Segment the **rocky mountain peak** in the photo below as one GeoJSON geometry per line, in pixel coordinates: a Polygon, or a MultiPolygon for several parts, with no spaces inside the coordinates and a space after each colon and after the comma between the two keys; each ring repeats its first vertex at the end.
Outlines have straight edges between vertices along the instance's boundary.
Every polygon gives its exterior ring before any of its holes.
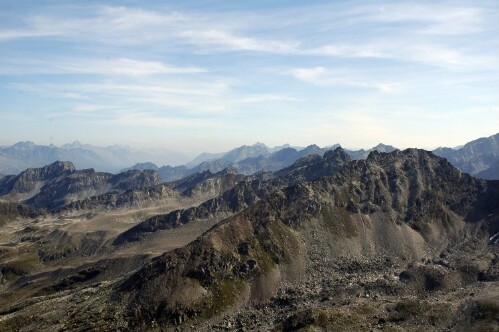
{"type": "Polygon", "coordinates": [[[342,147],[338,147],[333,150],[330,150],[326,151],[323,157],[326,160],[328,160],[333,161],[331,160],[346,162],[351,161],[351,158],[342,147]]]}
{"type": "Polygon", "coordinates": [[[43,169],[47,169],[48,172],[61,172],[68,171],[72,172],[76,170],[75,166],[74,165],[71,161],[57,161],[53,163],[42,168],[43,169]]]}
{"type": "Polygon", "coordinates": [[[65,174],[74,172],[75,168],[72,162],[68,161],[57,161],[53,163],[40,168],[30,168],[20,174],[19,175],[19,179],[25,181],[46,181],[65,174]]]}
{"type": "Polygon", "coordinates": [[[375,150],[381,152],[387,152],[385,153],[391,152],[396,150],[396,148],[390,145],[382,144],[384,143],[379,143],[379,144],[372,148],[371,150],[375,150]]]}

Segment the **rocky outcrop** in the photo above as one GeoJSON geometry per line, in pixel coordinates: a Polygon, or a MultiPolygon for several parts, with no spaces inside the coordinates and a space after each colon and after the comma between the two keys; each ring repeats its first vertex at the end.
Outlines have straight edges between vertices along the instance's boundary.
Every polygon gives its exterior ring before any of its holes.
{"type": "Polygon", "coordinates": [[[333,174],[340,169],[352,159],[350,157],[345,150],[339,147],[334,150],[326,151],[322,157],[316,154],[308,155],[298,160],[294,164],[275,173],[275,176],[284,180],[288,183],[288,185],[301,180],[308,181],[312,181],[317,179],[322,176],[333,174]]]}
{"type": "Polygon", "coordinates": [[[64,162],[58,161],[40,168],[30,168],[16,176],[11,176],[4,178],[0,181],[0,195],[8,195],[13,198],[33,195],[33,192],[37,191],[45,183],[55,179],[58,177],[71,174],[75,171],[74,165],[70,162],[64,162]]]}
{"type": "Polygon", "coordinates": [[[227,168],[219,172],[213,173],[208,170],[198,173],[192,175],[177,181],[168,184],[171,188],[179,191],[182,195],[192,197],[206,198],[207,199],[219,196],[224,192],[230,189],[240,182],[249,179],[248,177],[241,174],[234,168],[227,168]]]}

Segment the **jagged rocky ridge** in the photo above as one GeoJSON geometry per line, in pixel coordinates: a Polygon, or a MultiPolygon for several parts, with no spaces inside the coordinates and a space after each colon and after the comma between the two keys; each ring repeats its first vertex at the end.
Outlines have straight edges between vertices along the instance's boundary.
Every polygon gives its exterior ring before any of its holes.
{"type": "Polygon", "coordinates": [[[95,196],[89,197],[83,200],[74,201],[55,210],[56,213],[71,213],[85,210],[93,212],[121,208],[142,208],[147,206],[175,200],[179,201],[186,198],[198,200],[207,200],[220,195],[248,177],[237,173],[231,169],[226,169],[216,173],[212,173],[208,171],[197,173],[177,181],[167,183],[163,183],[150,187],[133,188],[123,192],[113,192],[95,196]]]}
{"type": "MultiPolygon", "coordinates": [[[[191,244],[157,258],[122,283],[118,292],[122,301],[129,304],[126,311],[127,319],[133,328],[144,328],[153,322],[163,325],[172,325],[210,317],[240,303],[267,299],[274,293],[279,283],[295,279],[314,272],[305,270],[304,264],[314,253],[311,234],[324,232],[320,252],[329,259],[351,257],[384,257],[398,261],[411,261],[436,255],[446,248],[474,236],[485,239],[499,231],[498,215],[499,183],[480,181],[455,169],[448,162],[425,151],[412,149],[388,154],[372,152],[366,160],[351,162],[335,173],[310,183],[303,181],[269,195],[238,214],[222,222],[191,244]]],[[[466,283],[464,278],[458,284],[466,283]]]]}
{"type": "MultiPolygon", "coordinates": [[[[139,241],[144,234],[175,227],[196,220],[225,217],[238,212],[250,206],[268,195],[276,189],[283,188],[300,181],[311,181],[327,174],[331,174],[351,160],[344,150],[339,147],[334,150],[326,152],[323,157],[319,155],[313,155],[304,157],[291,166],[274,174],[262,174],[251,177],[243,177],[230,170],[226,170],[216,174],[231,174],[238,177],[239,182],[236,186],[234,181],[230,182],[230,188],[218,197],[209,200],[198,206],[183,210],[177,210],[164,215],[158,215],[142,222],[120,235],[114,243],[118,245],[130,241],[139,241]]],[[[207,171],[174,183],[174,188],[179,189],[192,181],[196,181],[212,174],[207,171]]],[[[187,191],[192,193],[192,188],[187,191]]]]}
{"type": "Polygon", "coordinates": [[[133,188],[143,188],[158,185],[161,181],[158,173],[151,170],[132,170],[114,175],[109,173],[97,172],[92,169],[76,170],[71,162],[56,162],[45,167],[28,169],[16,176],[8,176],[0,179],[0,198],[8,201],[21,202],[34,208],[55,209],[71,202],[106,193],[121,193],[133,188]]]}

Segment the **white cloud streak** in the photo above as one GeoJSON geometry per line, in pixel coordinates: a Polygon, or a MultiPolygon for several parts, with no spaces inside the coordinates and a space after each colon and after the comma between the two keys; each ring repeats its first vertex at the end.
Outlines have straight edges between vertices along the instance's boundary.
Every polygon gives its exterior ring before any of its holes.
{"type": "Polygon", "coordinates": [[[204,73],[208,70],[197,67],[182,67],[169,65],[158,61],[146,61],[126,58],[112,59],[48,59],[43,61],[39,60],[33,60],[21,61],[14,59],[0,63],[0,74],[16,75],[49,74],[88,74],[118,76],[145,76],[165,74],[195,74],[204,73]]]}
{"type": "Polygon", "coordinates": [[[365,77],[359,76],[359,72],[348,71],[344,70],[332,70],[319,66],[320,67],[302,68],[296,68],[284,71],[282,73],[293,77],[298,80],[317,86],[323,87],[334,86],[348,86],[372,89],[375,89],[384,93],[391,93],[396,92],[401,85],[400,83],[388,82],[377,82],[365,77]]]}

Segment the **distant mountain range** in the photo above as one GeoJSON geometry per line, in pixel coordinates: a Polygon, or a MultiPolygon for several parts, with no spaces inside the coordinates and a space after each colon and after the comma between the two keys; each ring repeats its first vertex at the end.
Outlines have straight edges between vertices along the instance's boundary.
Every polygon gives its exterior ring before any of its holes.
{"type": "MultiPolygon", "coordinates": [[[[158,167],[154,164],[148,163],[137,164],[127,169],[153,169],[158,171],[164,181],[174,181],[190,175],[208,170],[212,172],[217,172],[227,167],[231,167],[242,173],[247,175],[262,171],[277,171],[291,165],[302,157],[315,154],[321,156],[327,151],[333,150],[341,145],[337,144],[323,148],[316,145],[311,145],[304,148],[285,146],[270,148],[260,142],[250,146],[241,146],[225,153],[214,154],[204,153],[185,165],[175,167],[169,166],[158,167]]],[[[499,133],[490,137],[477,139],[457,148],[438,148],[431,152],[438,156],[446,158],[450,163],[460,170],[478,178],[487,179],[499,179],[499,133]]],[[[350,150],[345,149],[346,153],[354,160],[366,159],[370,152],[374,151],[387,153],[395,151],[395,146],[380,144],[370,149],[350,150]]]]}
{"type": "Polygon", "coordinates": [[[19,142],[11,146],[4,147],[0,147],[0,175],[16,174],[30,167],[41,167],[59,160],[70,161],[74,164],[77,169],[93,168],[99,171],[115,172],[139,161],[150,161],[163,164],[172,164],[177,165],[185,162],[189,159],[182,154],[165,149],[147,149],[139,150],[124,146],[114,145],[106,147],[99,147],[81,143],[76,141],[71,144],[66,144],[60,147],[52,145],[47,146],[34,144],[35,143],[27,141],[25,142],[19,142]]]}
{"type": "Polygon", "coordinates": [[[434,154],[446,158],[449,162],[462,171],[480,178],[489,179],[499,179],[498,175],[499,161],[499,133],[492,136],[471,141],[463,146],[456,149],[448,148],[439,148],[433,151],[434,154]]]}
{"type": "MultiPolygon", "coordinates": [[[[20,142],[8,147],[0,147],[0,176],[10,174],[17,174],[27,168],[44,166],[58,160],[67,160],[72,162],[77,169],[93,168],[99,171],[116,172],[120,170],[154,170],[159,173],[163,181],[175,181],[194,174],[206,171],[214,173],[219,172],[229,167],[240,173],[248,175],[258,172],[273,172],[288,167],[302,157],[315,154],[321,156],[327,151],[337,148],[339,144],[322,148],[316,145],[312,145],[305,147],[292,147],[288,144],[271,148],[262,143],[257,143],[253,145],[244,145],[223,153],[202,153],[191,161],[186,163],[187,158],[181,154],[166,150],[147,150],[139,151],[128,147],[120,146],[99,147],[83,144],[77,141],[71,144],[66,144],[60,147],[37,145],[31,142],[20,142]],[[179,166],[170,166],[184,163],[179,166]],[[128,166],[135,163],[133,167],[128,166]]],[[[477,139],[457,148],[440,147],[432,152],[437,155],[445,158],[453,165],[462,171],[479,178],[488,179],[499,179],[499,133],[490,137],[477,139]]],[[[390,145],[379,144],[373,148],[365,150],[345,150],[352,160],[366,159],[370,152],[375,151],[388,153],[397,149],[390,145]]]]}
{"type": "MultiPolygon", "coordinates": [[[[304,148],[294,147],[287,145],[271,148],[261,143],[257,143],[251,146],[244,145],[222,154],[211,154],[203,153],[188,164],[176,167],[168,166],[159,167],[151,163],[140,163],[124,170],[137,169],[152,169],[158,171],[164,181],[174,181],[196,173],[207,171],[218,172],[228,167],[234,168],[237,172],[247,175],[253,174],[257,172],[272,172],[280,170],[289,166],[301,158],[311,155],[317,155],[322,156],[326,152],[336,149],[340,145],[337,144],[323,148],[316,145],[311,145],[304,148]]],[[[354,151],[346,150],[352,159],[365,159],[371,151],[391,152],[397,149],[392,146],[380,144],[373,148],[368,150],[358,150],[354,151]]]]}

